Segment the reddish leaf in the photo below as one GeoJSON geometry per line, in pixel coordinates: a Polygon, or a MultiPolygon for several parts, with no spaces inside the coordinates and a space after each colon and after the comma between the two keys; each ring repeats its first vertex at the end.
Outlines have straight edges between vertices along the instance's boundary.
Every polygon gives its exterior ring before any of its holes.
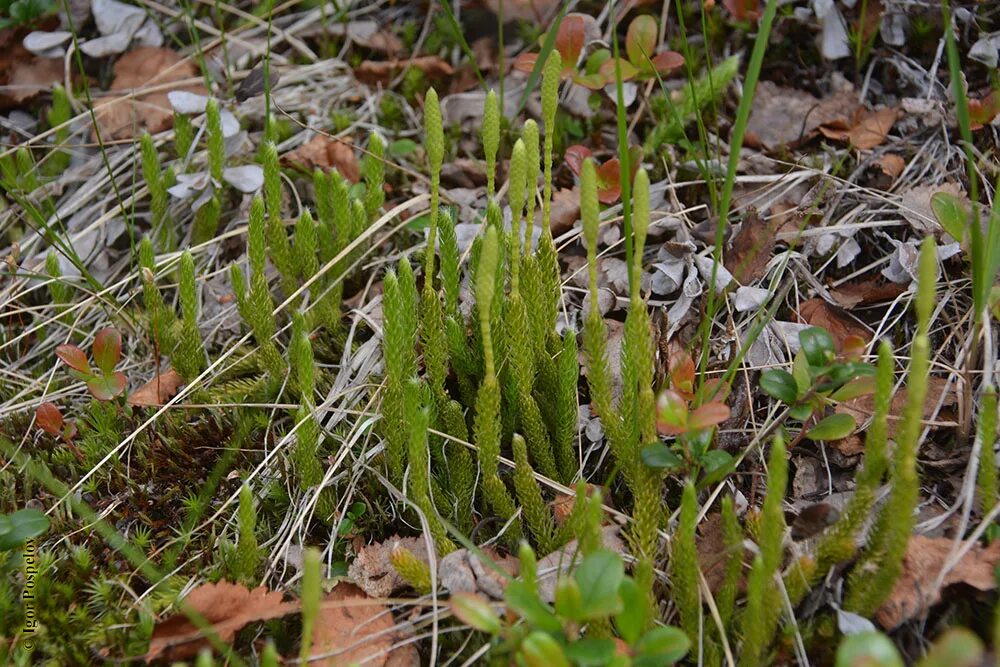
{"type": "Polygon", "coordinates": [[[581,145],[573,145],[565,148],[564,159],[567,165],[576,176],[580,175],[582,168],[582,164],[587,157],[591,157],[592,153],[590,149],[581,145]]]}
{"type": "Polygon", "coordinates": [[[84,352],[78,346],[71,344],[64,344],[58,346],[55,351],[56,356],[71,368],[82,373],[91,373],[91,368],[89,362],[84,352]]]}
{"type": "Polygon", "coordinates": [[[121,335],[116,329],[108,327],[100,330],[95,337],[92,348],[92,352],[95,363],[102,373],[106,374],[110,374],[120,359],[121,355],[121,335]]]}
{"type": "Polygon", "coordinates": [[[688,413],[687,405],[683,398],[675,392],[669,389],[661,392],[657,401],[657,430],[664,435],[678,435],[687,431],[688,413]]]}
{"type": "Polygon", "coordinates": [[[678,354],[670,356],[668,370],[671,388],[680,395],[687,400],[691,400],[693,396],[695,376],[696,371],[694,362],[691,356],[687,351],[682,349],[678,354]]]}
{"type": "Polygon", "coordinates": [[[743,21],[754,21],[760,18],[762,14],[759,0],[723,0],[723,4],[736,20],[743,21]]]}
{"type": "Polygon", "coordinates": [[[514,69],[523,72],[529,73],[533,70],[538,58],[539,54],[535,53],[523,53],[518,55],[513,64],[514,69]]]}
{"type": "Polygon", "coordinates": [[[979,129],[986,125],[990,124],[997,115],[1000,114],[1000,94],[995,90],[980,100],[970,99],[968,102],[971,126],[973,130],[979,129]]]}
{"type": "Polygon", "coordinates": [[[50,435],[58,437],[62,435],[62,430],[64,422],[62,415],[58,407],[54,404],[50,402],[46,402],[39,405],[36,409],[35,413],[37,426],[50,435]]]}
{"type": "Polygon", "coordinates": [[[561,57],[563,72],[574,70],[584,45],[586,28],[584,18],[576,13],[566,16],[561,22],[556,36],[555,47],[561,57]]]}
{"type": "Polygon", "coordinates": [[[108,375],[96,376],[87,382],[87,386],[92,395],[99,400],[106,401],[111,400],[124,392],[126,385],[126,376],[120,371],[108,375]]]}
{"type": "Polygon", "coordinates": [[[722,403],[718,402],[711,402],[696,409],[689,415],[688,422],[688,430],[698,430],[714,426],[723,422],[728,419],[731,413],[729,407],[722,403]]]}
{"type": "Polygon", "coordinates": [[[674,51],[665,51],[656,55],[652,60],[653,67],[659,74],[663,75],[668,74],[678,69],[684,65],[684,58],[682,54],[674,51]]]}
{"type": "Polygon", "coordinates": [[[176,370],[170,369],[163,373],[155,376],[149,381],[130,394],[127,399],[128,405],[139,406],[161,406],[171,399],[177,392],[180,386],[184,384],[184,380],[176,370]]]}
{"type": "Polygon", "coordinates": [[[621,173],[619,158],[612,158],[597,168],[598,188],[598,197],[601,203],[608,204],[613,204],[620,198],[621,194],[620,171],[621,173]]]}
{"type": "Polygon", "coordinates": [[[639,69],[646,69],[647,60],[652,59],[655,54],[657,39],[657,27],[655,19],[649,15],[640,15],[633,20],[629,26],[626,38],[626,51],[629,61],[639,69]]]}

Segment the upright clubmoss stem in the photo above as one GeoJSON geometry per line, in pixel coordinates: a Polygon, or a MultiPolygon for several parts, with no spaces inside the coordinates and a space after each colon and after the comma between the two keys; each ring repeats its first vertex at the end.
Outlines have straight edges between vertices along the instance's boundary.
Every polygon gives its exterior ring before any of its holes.
{"type": "Polygon", "coordinates": [[[430,216],[428,236],[428,247],[425,258],[425,281],[432,283],[434,272],[434,257],[436,249],[439,207],[440,174],[442,165],[444,148],[443,125],[438,96],[434,88],[430,88],[425,96],[424,113],[425,135],[425,143],[431,175],[431,187],[430,216]]]}

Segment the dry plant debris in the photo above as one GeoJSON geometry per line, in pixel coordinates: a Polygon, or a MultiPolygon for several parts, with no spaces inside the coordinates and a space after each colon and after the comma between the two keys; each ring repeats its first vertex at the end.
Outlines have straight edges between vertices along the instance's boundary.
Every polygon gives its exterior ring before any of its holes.
{"type": "Polygon", "coordinates": [[[358,663],[380,667],[416,667],[421,663],[415,645],[406,641],[408,633],[398,625],[392,614],[383,602],[368,596],[360,589],[350,584],[341,583],[323,598],[313,631],[311,659],[310,663],[324,667],[345,667],[358,663]]]}

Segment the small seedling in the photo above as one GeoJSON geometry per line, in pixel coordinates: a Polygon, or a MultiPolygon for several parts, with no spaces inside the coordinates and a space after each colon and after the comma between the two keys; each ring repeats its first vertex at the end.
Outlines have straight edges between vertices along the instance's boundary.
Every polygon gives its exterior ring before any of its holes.
{"type": "Polygon", "coordinates": [[[56,354],[71,370],[74,375],[85,382],[92,395],[100,401],[109,401],[122,394],[126,386],[126,377],[122,372],[113,370],[121,358],[121,335],[115,328],[104,328],[96,334],[92,348],[92,356],[96,368],[92,367],[84,351],[74,344],[64,344],[56,347],[56,354]]]}
{"type": "Polygon", "coordinates": [[[657,626],[650,628],[647,602],[637,583],[626,574],[621,556],[609,550],[600,549],[585,555],[571,576],[562,576],[556,584],[554,606],[540,598],[537,581],[516,580],[509,583],[505,591],[505,600],[508,613],[502,618],[485,598],[473,593],[460,593],[452,596],[450,602],[451,612],[460,620],[475,629],[493,636],[499,650],[510,650],[517,664],[552,667],[558,665],[623,665],[646,666],[675,664],[689,652],[691,642],[681,629],[671,626],[657,626]],[[583,624],[609,624],[612,620],[622,642],[607,637],[581,636],[583,624]]]}

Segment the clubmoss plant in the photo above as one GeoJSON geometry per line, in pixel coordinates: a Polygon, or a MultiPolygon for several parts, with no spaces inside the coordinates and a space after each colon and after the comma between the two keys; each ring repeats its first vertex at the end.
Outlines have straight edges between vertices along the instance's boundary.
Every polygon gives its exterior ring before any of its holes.
{"type": "Polygon", "coordinates": [[[1000,498],[1000,490],[998,490],[998,473],[996,455],[994,448],[997,437],[997,393],[993,387],[987,386],[984,393],[980,413],[977,434],[980,444],[980,456],[977,480],[977,495],[980,511],[984,514],[990,511],[1000,498]]]}
{"type": "Polygon", "coordinates": [[[449,553],[456,548],[448,537],[431,497],[430,466],[427,431],[431,412],[421,404],[420,396],[422,389],[418,380],[411,379],[404,390],[407,392],[406,403],[407,410],[406,421],[409,433],[409,471],[407,485],[407,494],[414,502],[422,513],[438,551],[442,555],[449,553]]]}
{"type": "Polygon", "coordinates": [[[289,295],[298,288],[295,260],[293,256],[292,247],[283,223],[283,190],[281,182],[281,173],[277,149],[273,142],[266,142],[261,149],[262,164],[264,175],[264,199],[267,216],[266,236],[270,258],[281,276],[281,288],[289,295]]]}
{"type": "Polygon", "coordinates": [[[187,114],[179,113],[175,111],[173,115],[174,147],[177,158],[183,162],[186,161],[189,154],[194,143],[195,131],[190,118],[187,114]]]}
{"type": "Polygon", "coordinates": [[[173,225],[168,224],[168,204],[169,200],[166,183],[162,172],[160,158],[152,138],[148,133],[144,133],[140,141],[141,159],[141,166],[144,180],[150,193],[151,226],[160,246],[163,251],[173,251],[176,247],[176,232],[173,225]]]}
{"type": "Polygon", "coordinates": [[[299,660],[305,664],[310,659],[313,633],[319,613],[322,593],[322,562],[320,552],[314,548],[307,548],[303,555],[303,573],[301,587],[301,615],[302,621],[299,660]]]}
{"type": "Polygon", "coordinates": [[[199,301],[194,262],[190,252],[185,251],[181,258],[179,270],[179,299],[182,315],[179,332],[171,360],[173,366],[187,382],[193,380],[206,367],[206,353],[202,336],[198,327],[199,301]]]}
{"type": "Polygon", "coordinates": [[[240,490],[237,515],[237,523],[238,535],[234,563],[234,576],[240,581],[248,585],[255,583],[257,573],[260,563],[260,552],[256,535],[257,514],[253,499],[253,495],[248,484],[244,484],[240,490]]]}
{"type": "Polygon", "coordinates": [[[384,281],[383,305],[384,319],[384,344],[385,384],[383,400],[383,433],[386,459],[391,481],[401,485],[404,470],[409,436],[405,420],[408,413],[406,383],[417,374],[416,346],[417,340],[416,306],[417,298],[413,273],[408,261],[405,257],[399,261],[398,273],[388,273],[384,281]]]}
{"type": "Polygon", "coordinates": [[[526,524],[540,551],[547,553],[555,549],[555,526],[551,511],[543,499],[539,486],[534,477],[534,472],[528,459],[528,451],[524,438],[515,434],[512,441],[515,466],[513,482],[517,498],[521,505],[526,524]]]}
{"type": "Polygon", "coordinates": [[[371,221],[376,218],[384,203],[385,197],[384,185],[385,179],[385,143],[377,133],[373,132],[370,136],[368,146],[368,152],[362,164],[362,176],[365,183],[364,206],[367,216],[371,221]]]}
{"type": "MultiPolygon", "coordinates": [[[[50,128],[57,128],[53,136],[53,141],[56,146],[63,146],[69,141],[70,129],[69,123],[73,115],[72,108],[66,90],[60,85],[56,84],[52,91],[52,103],[46,114],[46,119],[50,128]]],[[[58,176],[70,165],[71,159],[70,153],[64,150],[53,150],[47,157],[44,164],[44,173],[49,176],[58,176]]]]}
{"type": "Polygon", "coordinates": [[[211,179],[212,196],[196,211],[192,231],[192,244],[199,244],[209,241],[214,237],[218,229],[222,205],[221,200],[223,187],[223,172],[225,160],[224,139],[222,130],[220,110],[215,99],[209,99],[206,106],[206,129],[209,172],[211,179]]]}
{"type": "Polygon", "coordinates": [[[742,614],[740,626],[744,640],[740,664],[749,666],[765,664],[765,653],[773,635],[779,619],[781,607],[780,595],[775,585],[774,579],[780,566],[783,552],[782,547],[785,525],[782,505],[787,484],[787,465],[785,444],[779,435],[773,441],[768,463],[767,492],[760,515],[757,536],[758,552],[754,559],[747,581],[747,602],[742,614]]]}
{"type": "Polygon", "coordinates": [[[689,481],[684,486],[677,529],[671,542],[671,598],[678,610],[682,627],[692,642],[696,642],[699,636],[702,617],[702,611],[699,590],[699,581],[698,558],[695,537],[698,510],[697,495],[693,484],[689,481]]]}
{"type": "Polygon", "coordinates": [[[418,558],[409,550],[397,543],[390,552],[390,562],[396,571],[418,594],[423,595],[429,594],[432,590],[431,574],[428,564],[418,558]]]}
{"type": "Polygon", "coordinates": [[[49,277],[48,289],[52,303],[56,305],[56,310],[59,315],[58,319],[64,323],[68,323],[65,311],[72,299],[72,288],[64,280],[58,256],[54,251],[50,251],[46,257],[45,267],[46,273],[49,277]]]}
{"type": "Polygon", "coordinates": [[[500,112],[499,103],[495,91],[491,89],[487,94],[483,111],[482,140],[486,164],[487,186],[488,199],[493,200],[495,193],[496,160],[500,139],[500,112]]]}
{"type": "Polygon", "coordinates": [[[920,249],[916,303],[917,328],[911,349],[911,359],[907,377],[907,399],[896,435],[896,448],[893,459],[890,496],[879,515],[860,563],[855,568],[848,580],[848,592],[844,608],[866,616],[873,614],[889,594],[902,571],[903,559],[915,519],[914,514],[919,498],[919,480],[916,463],[921,433],[923,409],[928,387],[929,359],[929,324],[935,301],[937,265],[936,248],[932,237],[927,237],[920,249]]]}

